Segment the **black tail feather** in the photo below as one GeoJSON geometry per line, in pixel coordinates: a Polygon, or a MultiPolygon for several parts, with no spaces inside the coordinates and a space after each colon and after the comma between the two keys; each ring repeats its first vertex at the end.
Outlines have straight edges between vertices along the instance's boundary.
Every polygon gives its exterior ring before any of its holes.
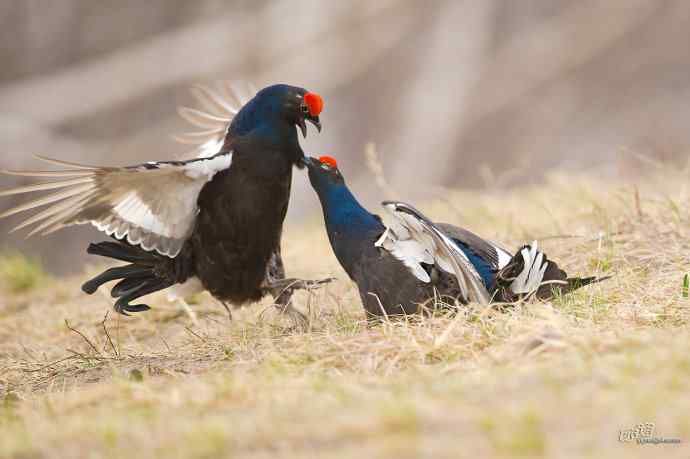
{"type": "Polygon", "coordinates": [[[93,294],[102,284],[119,279],[124,279],[132,277],[138,277],[151,274],[151,268],[138,266],[133,264],[110,268],[82,285],[82,290],[88,294],[93,294]]]}
{"type": "Polygon", "coordinates": [[[147,252],[137,247],[130,246],[121,242],[117,242],[105,241],[107,242],[91,243],[87,249],[87,253],[128,262],[135,263],[146,266],[154,266],[162,257],[152,252],[147,252]]]}
{"type": "Polygon", "coordinates": [[[588,285],[598,283],[611,278],[613,276],[607,276],[599,277],[595,276],[566,278],[567,285],[561,287],[561,293],[568,293],[588,285]]]}
{"type": "Polygon", "coordinates": [[[114,298],[118,298],[124,296],[138,288],[139,288],[142,283],[156,278],[149,272],[144,276],[139,276],[127,277],[118,282],[111,290],[111,296],[114,298]]]}
{"type": "Polygon", "coordinates": [[[130,312],[141,312],[151,309],[147,304],[128,304],[131,302],[141,297],[169,287],[175,283],[164,279],[152,278],[148,278],[119,298],[114,305],[114,309],[119,313],[126,315],[130,312]]]}
{"type": "Polygon", "coordinates": [[[108,241],[90,244],[87,250],[88,253],[131,263],[123,266],[110,268],[82,285],[82,290],[88,294],[92,294],[102,285],[111,281],[120,280],[111,290],[111,296],[118,299],[113,308],[119,313],[126,315],[130,312],[138,312],[150,309],[149,305],[141,304],[130,304],[130,302],[147,295],[185,281],[188,276],[184,267],[180,267],[177,259],[173,259],[132,246],[122,242],[108,241]]]}

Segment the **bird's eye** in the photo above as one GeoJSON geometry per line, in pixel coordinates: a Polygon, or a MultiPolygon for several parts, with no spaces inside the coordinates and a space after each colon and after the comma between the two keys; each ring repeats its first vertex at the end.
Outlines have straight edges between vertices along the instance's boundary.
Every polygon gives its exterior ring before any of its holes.
{"type": "Polygon", "coordinates": [[[309,114],[309,109],[307,105],[303,103],[302,103],[300,107],[301,111],[305,114],[309,114]]]}

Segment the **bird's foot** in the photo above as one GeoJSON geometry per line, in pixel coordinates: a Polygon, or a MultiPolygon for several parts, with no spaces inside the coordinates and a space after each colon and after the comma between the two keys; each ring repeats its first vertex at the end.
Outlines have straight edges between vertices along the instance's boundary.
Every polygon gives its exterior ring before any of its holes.
{"type": "Polygon", "coordinates": [[[268,283],[263,287],[274,297],[274,305],[281,313],[289,316],[295,323],[297,328],[305,332],[309,327],[309,319],[292,305],[292,295],[295,290],[312,290],[321,286],[334,280],[334,278],[329,278],[318,280],[308,280],[293,278],[281,279],[268,283]]]}
{"type": "Polygon", "coordinates": [[[309,280],[294,278],[284,278],[286,279],[281,279],[265,284],[264,288],[267,290],[276,298],[287,293],[292,293],[296,290],[312,290],[319,287],[324,284],[332,282],[336,278],[328,278],[316,280],[309,280]]]}
{"type": "Polygon", "coordinates": [[[283,307],[291,302],[292,295],[295,290],[305,290],[309,291],[334,280],[334,278],[329,278],[318,280],[306,280],[294,278],[286,278],[273,281],[264,285],[264,289],[273,296],[275,303],[283,307]]]}

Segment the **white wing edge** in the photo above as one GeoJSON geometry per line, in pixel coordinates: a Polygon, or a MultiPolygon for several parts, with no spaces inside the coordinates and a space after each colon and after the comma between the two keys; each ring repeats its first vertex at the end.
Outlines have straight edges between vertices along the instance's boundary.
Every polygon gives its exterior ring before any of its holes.
{"type": "Polygon", "coordinates": [[[404,203],[396,202],[384,202],[383,206],[395,219],[393,225],[386,230],[376,242],[376,246],[385,248],[410,268],[414,275],[423,282],[430,282],[430,278],[421,266],[420,262],[431,263],[437,263],[444,271],[455,274],[460,288],[467,299],[483,304],[488,304],[490,300],[489,294],[479,274],[461,249],[431,222],[414,208],[404,203]],[[401,242],[414,241],[420,248],[405,251],[400,248],[401,242]],[[407,210],[402,212],[398,209],[403,208],[407,210]]]}
{"type": "Polygon", "coordinates": [[[173,258],[178,255],[193,227],[193,221],[198,211],[196,200],[201,189],[219,171],[230,167],[232,160],[232,152],[210,158],[196,159],[181,163],[173,162],[148,163],[136,166],[115,168],[99,168],[70,163],[37,156],[39,160],[70,167],[72,170],[50,171],[22,171],[0,170],[7,175],[38,177],[52,177],[54,181],[26,185],[0,191],[0,196],[23,194],[38,191],[51,191],[46,195],[26,202],[0,213],[1,218],[45,206],[41,211],[25,220],[11,230],[15,231],[30,225],[37,224],[26,237],[39,233],[46,235],[68,226],[89,223],[107,234],[148,251],[155,251],[162,255],[173,258]],[[145,193],[141,195],[136,192],[146,188],[156,176],[148,177],[147,172],[167,173],[165,171],[176,172],[186,177],[186,181],[181,181],[172,176],[158,176],[183,186],[176,194],[173,188],[170,194],[176,198],[175,205],[181,205],[183,211],[174,216],[169,206],[165,208],[165,201],[156,201],[155,197],[145,193]],[[139,182],[141,188],[123,189],[124,184],[136,184],[136,174],[140,174],[143,181],[139,182]],[[102,208],[110,210],[95,217],[92,211],[102,208]],[[175,219],[165,221],[165,210],[175,219]],[[119,176],[130,178],[119,183],[119,176]],[[141,196],[149,196],[145,201],[141,196]]]}

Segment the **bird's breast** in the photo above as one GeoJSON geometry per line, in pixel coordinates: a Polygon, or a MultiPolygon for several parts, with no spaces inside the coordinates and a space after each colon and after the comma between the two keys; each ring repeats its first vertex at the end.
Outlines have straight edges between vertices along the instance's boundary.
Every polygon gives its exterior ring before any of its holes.
{"type": "Polygon", "coordinates": [[[234,168],[234,164],[229,170],[217,175],[201,192],[198,203],[199,211],[195,228],[191,240],[193,247],[197,275],[206,288],[216,297],[237,302],[255,300],[261,297],[260,286],[265,279],[267,262],[278,247],[289,200],[291,173],[273,174],[264,178],[256,169],[234,168]]]}

